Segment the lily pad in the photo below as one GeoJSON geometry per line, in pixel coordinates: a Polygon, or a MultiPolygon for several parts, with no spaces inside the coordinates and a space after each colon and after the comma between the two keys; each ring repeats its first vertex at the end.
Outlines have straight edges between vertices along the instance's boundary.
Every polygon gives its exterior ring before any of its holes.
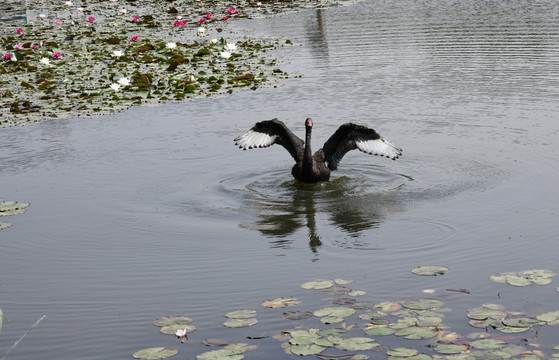
{"type": "Polygon", "coordinates": [[[468,345],[460,344],[440,344],[435,347],[435,351],[442,354],[458,354],[468,350],[468,345]]]}
{"type": "Polygon", "coordinates": [[[0,216],[8,216],[18,214],[25,212],[27,207],[30,206],[30,203],[23,202],[9,201],[2,201],[0,198],[0,216]]]}
{"type": "Polygon", "coordinates": [[[443,275],[449,271],[449,269],[448,268],[443,266],[428,265],[426,266],[419,266],[411,270],[412,273],[417,275],[424,276],[430,276],[443,275]]]}
{"type": "Polygon", "coordinates": [[[161,333],[168,335],[176,335],[174,334],[178,331],[176,330],[182,330],[186,329],[187,333],[188,333],[192,332],[196,330],[196,326],[195,326],[191,324],[175,324],[171,325],[163,326],[160,330],[161,333]]]}
{"type": "Polygon", "coordinates": [[[225,314],[225,317],[232,319],[246,319],[254,317],[258,314],[255,310],[237,310],[235,311],[229,312],[225,314]]]}
{"type": "Polygon", "coordinates": [[[244,358],[244,352],[255,349],[256,346],[243,343],[239,343],[233,344],[227,346],[223,349],[206,352],[201,354],[196,357],[197,360],[240,360],[244,358]]]}
{"type": "Polygon", "coordinates": [[[391,356],[406,357],[410,357],[418,354],[419,352],[415,349],[402,347],[398,347],[387,351],[387,354],[391,356]]]}
{"type": "Polygon", "coordinates": [[[185,316],[166,316],[158,318],[152,323],[156,326],[162,327],[176,324],[183,325],[189,324],[193,322],[193,319],[189,317],[185,316]]]}
{"type": "Polygon", "coordinates": [[[416,310],[426,310],[437,309],[443,306],[444,302],[440,300],[436,299],[432,299],[424,298],[422,299],[405,301],[401,303],[403,306],[409,309],[416,310]]]}
{"type": "Polygon", "coordinates": [[[297,298],[292,297],[286,298],[282,297],[274,299],[265,301],[260,305],[265,307],[276,308],[285,307],[298,305],[301,302],[296,299],[297,298]]]}
{"type": "Polygon", "coordinates": [[[486,307],[482,307],[480,308],[476,308],[468,311],[467,315],[469,319],[478,320],[485,320],[489,318],[496,320],[501,320],[507,316],[507,312],[501,310],[488,308],[486,307]]]}
{"type": "Polygon", "coordinates": [[[282,316],[284,319],[293,320],[298,320],[305,319],[309,318],[313,316],[313,313],[308,311],[293,311],[291,312],[284,312],[282,316]]]}
{"type": "Polygon", "coordinates": [[[365,350],[369,350],[374,348],[379,345],[374,339],[367,337],[354,337],[350,338],[336,338],[334,341],[336,347],[343,350],[354,351],[365,350]]]}
{"type": "Polygon", "coordinates": [[[334,281],[330,280],[325,280],[320,279],[312,281],[303,283],[300,288],[309,289],[315,289],[319,290],[328,288],[334,285],[334,281]]]}
{"type": "Polygon", "coordinates": [[[148,348],[135,352],[132,356],[137,359],[153,360],[164,359],[171,357],[178,354],[178,350],[174,348],[158,347],[151,347],[153,348],[148,348]]]}
{"type": "Polygon", "coordinates": [[[433,337],[437,335],[439,331],[437,326],[413,326],[406,328],[400,329],[395,332],[395,335],[404,337],[407,339],[424,339],[433,337]]]}
{"type": "Polygon", "coordinates": [[[307,345],[296,345],[291,347],[290,350],[293,354],[302,356],[313,355],[317,354],[323,351],[325,348],[321,346],[319,346],[315,344],[309,344],[307,345]]]}
{"type": "Polygon", "coordinates": [[[8,222],[0,222],[0,230],[6,229],[7,228],[11,226],[12,224],[8,222]]]}
{"type": "Polygon", "coordinates": [[[397,331],[394,329],[390,328],[385,325],[371,325],[364,329],[364,331],[367,335],[376,336],[382,336],[391,335],[395,333],[397,331]]]}
{"type": "Polygon", "coordinates": [[[258,319],[254,318],[249,318],[245,319],[231,319],[224,322],[223,325],[230,328],[236,328],[253,326],[259,322],[258,319]]]}
{"type": "Polygon", "coordinates": [[[481,339],[471,342],[469,345],[474,348],[488,350],[500,349],[506,345],[506,342],[502,340],[494,339],[481,339]]]}
{"type": "Polygon", "coordinates": [[[493,275],[489,277],[492,281],[509,284],[509,285],[521,287],[525,286],[529,286],[533,284],[538,285],[546,285],[552,282],[553,277],[554,277],[558,274],[552,270],[544,269],[533,269],[517,272],[508,272],[500,273],[493,275]]]}
{"type": "Polygon", "coordinates": [[[542,313],[536,316],[537,319],[546,323],[549,325],[559,325],[559,311],[555,310],[557,311],[545,312],[547,313],[542,313]]]}

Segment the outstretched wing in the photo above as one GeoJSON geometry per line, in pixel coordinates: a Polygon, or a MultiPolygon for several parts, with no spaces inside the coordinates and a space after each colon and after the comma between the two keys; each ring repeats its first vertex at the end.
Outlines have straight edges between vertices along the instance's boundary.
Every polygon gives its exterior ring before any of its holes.
{"type": "Polygon", "coordinates": [[[358,149],[366,153],[387,157],[394,160],[402,155],[402,149],[397,147],[389,141],[381,136],[375,130],[362,126],[351,123],[347,123],[340,126],[336,132],[327,140],[323,147],[323,150],[328,167],[332,170],[336,170],[344,155],[351,150],[358,149]]]}
{"type": "Polygon", "coordinates": [[[285,124],[277,119],[258,122],[248,131],[234,139],[236,145],[237,145],[244,150],[255,148],[265,148],[277,143],[285,148],[290,154],[297,162],[297,157],[298,149],[304,145],[304,141],[299,138],[288,129],[285,124]]]}

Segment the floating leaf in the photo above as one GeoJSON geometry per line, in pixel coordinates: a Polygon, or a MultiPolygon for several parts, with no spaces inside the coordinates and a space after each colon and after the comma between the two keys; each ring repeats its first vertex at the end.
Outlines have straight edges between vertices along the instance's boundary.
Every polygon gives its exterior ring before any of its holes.
{"type": "Polygon", "coordinates": [[[180,325],[184,325],[189,324],[193,321],[192,318],[184,316],[165,316],[163,317],[158,318],[152,323],[156,326],[162,327],[166,326],[179,324],[180,325]]]}
{"type": "Polygon", "coordinates": [[[225,314],[225,317],[233,319],[246,319],[254,317],[258,314],[255,310],[237,310],[235,311],[229,312],[225,314]]]}
{"type": "Polygon", "coordinates": [[[359,290],[355,290],[350,292],[346,295],[351,296],[361,296],[366,295],[366,291],[359,290]]]}
{"type": "Polygon", "coordinates": [[[287,298],[282,297],[271,300],[264,301],[261,305],[261,306],[273,308],[276,308],[299,305],[300,301],[293,297],[287,298]]]}
{"type": "Polygon", "coordinates": [[[334,279],[334,282],[339,285],[344,285],[349,284],[353,282],[353,280],[336,279],[334,279]]]}
{"type": "Polygon", "coordinates": [[[299,320],[309,318],[313,316],[313,313],[308,311],[294,311],[290,312],[284,312],[282,316],[284,319],[293,320],[299,320]]]}
{"type": "Polygon", "coordinates": [[[552,270],[542,269],[532,269],[518,272],[510,272],[500,273],[493,275],[489,277],[492,281],[498,282],[520,287],[532,285],[532,284],[539,285],[546,285],[552,282],[552,278],[558,274],[552,270]]]}
{"type": "Polygon", "coordinates": [[[315,289],[319,290],[328,288],[334,285],[334,281],[330,280],[323,280],[319,279],[313,281],[307,282],[302,284],[301,287],[305,289],[315,289]]]}
{"type": "Polygon", "coordinates": [[[318,317],[325,317],[328,319],[328,323],[339,322],[334,319],[342,319],[349,316],[353,315],[355,312],[355,310],[351,308],[341,307],[327,307],[314,311],[313,314],[318,317]]]}
{"type": "Polygon", "coordinates": [[[528,279],[523,277],[517,276],[511,276],[506,279],[506,283],[513,286],[521,287],[525,286],[529,286],[533,283],[528,279]]]}
{"type": "Polygon", "coordinates": [[[437,326],[413,326],[411,327],[405,328],[395,331],[395,335],[404,337],[407,339],[424,339],[433,337],[437,335],[439,330],[437,326]]]}
{"type": "Polygon", "coordinates": [[[187,333],[188,333],[192,332],[196,330],[195,326],[191,324],[172,324],[174,325],[169,325],[165,326],[160,329],[160,332],[167,335],[173,335],[175,334],[177,330],[181,330],[186,329],[187,333]]]}
{"type": "Polygon", "coordinates": [[[137,359],[153,360],[164,359],[171,357],[177,354],[178,350],[174,348],[158,347],[154,347],[152,348],[148,348],[135,352],[132,356],[137,359]]]}
{"type": "Polygon", "coordinates": [[[458,354],[468,350],[468,346],[467,345],[459,344],[440,344],[435,347],[435,351],[436,351],[442,354],[458,354]]]}
{"type": "Polygon", "coordinates": [[[207,338],[203,340],[203,344],[207,346],[225,346],[229,344],[229,343],[224,340],[218,339],[207,338]]]}
{"type": "Polygon", "coordinates": [[[477,340],[470,343],[469,345],[474,348],[488,350],[499,349],[505,346],[506,342],[502,340],[494,339],[480,339],[482,340],[477,340]]]}
{"type": "Polygon", "coordinates": [[[258,323],[258,319],[254,318],[249,318],[247,319],[231,319],[224,322],[223,325],[227,327],[234,328],[247,327],[252,326],[258,323]]]}
{"type": "Polygon", "coordinates": [[[370,325],[364,329],[364,332],[369,335],[374,336],[382,336],[391,335],[395,333],[396,331],[395,329],[387,327],[386,325],[370,325]]]}
{"type": "Polygon", "coordinates": [[[391,356],[402,357],[409,357],[417,355],[419,352],[415,349],[408,348],[402,347],[398,347],[387,351],[387,354],[391,356]]]}
{"type": "Polygon", "coordinates": [[[501,310],[488,308],[483,306],[482,308],[476,308],[468,311],[467,315],[469,319],[478,320],[485,320],[489,318],[491,319],[498,320],[505,318],[508,314],[506,312],[501,310]]]}
{"type": "Polygon", "coordinates": [[[450,270],[446,267],[442,266],[426,265],[428,266],[419,266],[411,270],[412,273],[417,275],[424,276],[430,276],[443,275],[449,271],[450,270]]]}
{"type": "Polygon", "coordinates": [[[350,338],[336,338],[334,341],[336,347],[343,350],[354,351],[365,350],[369,350],[374,348],[379,345],[374,339],[366,337],[354,337],[350,338]]]}
{"type": "Polygon", "coordinates": [[[401,303],[403,306],[409,309],[416,310],[424,310],[437,309],[443,306],[444,302],[440,300],[434,299],[429,299],[425,298],[423,299],[405,301],[401,303]]]}
{"type": "Polygon", "coordinates": [[[0,216],[8,216],[18,214],[25,212],[27,207],[30,206],[30,203],[11,201],[2,201],[0,198],[0,216]]]}
{"type": "Polygon", "coordinates": [[[257,348],[253,345],[249,345],[245,343],[238,343],[236,344],[232,344],[227,346],[223,349],[206,352],[197,356],[196,359],[199,360],[240,360],[244,358],[244,352],[257,348]]]}
{"type": "Polygon", "coordinates": [[[549,325],[559,325],[559,311],[550,311],[552,312],[548,312],[537,315],[536,318],[541,321],[545,322],[549,325]]]}
{"type": "Polygon", "coordinates": [[[335,285],[325,289],[321,290],[321,293],[329,295],[342,295],[349,294],[352,290],[349,288],[343,286],[335,285]]]}
{"type": "Polygon", "coordinates": [[[11,226],[12,224],[8,222],[0,222],[0,230],[6,229],[7,228],[11,226]]]}
{"type": "Polygon", "coordinates": [[[319,346],[315,344],[310,344],[308,345],[296,345],[291,347],[290,349],[293,354],[302,356],[313,355],[317,354],[323,351],[325,348],[321,346],[319,346]]]}

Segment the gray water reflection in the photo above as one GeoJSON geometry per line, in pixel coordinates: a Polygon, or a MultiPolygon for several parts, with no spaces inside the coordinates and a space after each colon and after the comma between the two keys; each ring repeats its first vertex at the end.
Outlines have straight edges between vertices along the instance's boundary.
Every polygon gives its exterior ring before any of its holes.
{"type": "MultiPolygon", "coordinates": [[[[31,202],[27,213],[8,219],[14,226],[0,232],[0,305],[4,312],[0,349],[8,349],[42,313],[48,316],[10,355],[10,359],[67,358],[69,353],[81,359],[129,358],[134,351],[147,346],[179,346],[181,358],[193,358],[206,349],[199,345],[205,337],[247,342],[246,335],[276,334],[294,324],[282,322],[280,312],[259,310],[260,324],[240,332],[221,327],[225,311],[258,307],[262,300],[294,295],[310,308],[325,304],[297,286],[304,281],[320,278],[355,278],[357,287],[368,292],[363,300],[376,302],[420,298],[424,289],[467,288],[471,293],[447,304],[453,311],[446,314],[445,323],[461,334],[471,333],[465,311],[486,302],[505,304],[510,311],[523,311],[530,315],[557,309],[555,285],[519,289],[488,281],[489,274],[535,268],[557,269],[559,149],[557,145],[559,105],[559,4],[554,1],[465,1],[373,0],[345,8],[314,10],[268,19],[233,22],[230,26],[271,35],[284,35],[303,46],[286,47],[276,52],[294,61],[285,67],[303,72],[303,77],[287,81],[283,87],[236,94],[231,97],[135,109],[113,116],[56,121],[0,131],[0,173],[3,199],[31,202]],[[314,137],[325,140],[342,122],[355,121],[369,125],[405,149],[401,160],[386,163],[362,154],[348,154],[330,182],[315,189],[297,186],[290,177],[291,160],[282,148],[240,152],[231,140],[257,121],[278,117],[300,134],[304,119],[311,116],[317,124],[314,137]],[[150,324],[156,317],[172,314],[191,315],[199,329],[191,334],[192,344],[182,346],[150,324]],[[422,264],[446,264],[452,270],[444,277],[414,277],[409,270],[422,264]]],[[[246,359],[285,359],[279,343],[259,343],[261,352],[246,352],[246,359]]],[[[557,328],[539,327],[537,339],[546,353],[557,344],[557,328]]],[[[418,346],[429,351],[422,343],[392,339],[394,346],[418,346]]],[[[388,358],[382,352],[371,357],[388,358]]]]}

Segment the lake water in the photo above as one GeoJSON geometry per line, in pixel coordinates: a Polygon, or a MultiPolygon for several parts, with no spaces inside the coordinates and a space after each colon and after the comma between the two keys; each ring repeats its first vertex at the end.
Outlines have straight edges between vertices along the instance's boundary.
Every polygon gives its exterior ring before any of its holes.
{"type": "MultiPolygon", "coordinates": [[[[355,280],[349,287],[368,292],[360,300],[375,302],[408,300],[428,296],[421,291],[430,288],[454,310],[446,314],[445,324],[458,333],[474,332],[465,311],[490,301],[532,315],[558,309],[557,281],[549,285],[520,288],[489,281],[490,274],[539,268],[558,271],[559,195],[556,184],[559,173],[559,23],[558,1],[418,0],[369,0],[355,5],[232,23],[243,34],[284,35],[297,45],[278,50],[275,54],[292,62],[283,68],[300,72],[304,76],[286,81],[284,86],[240,93],[224,98],[131,109],[118,115],[45,122],[29,126],[0,129],[1,199],[31,202],[26,214],[4,218],[14,226],[0,232],[0,305],[4,313],[0,350],[1,355],[43,314],[48,315],[9,356],[11,360],[36,358],[127,359],[136,351],[150,346],[176,346],[180,358],[192,358],[208,349],[200,341],[209,337],[259,345],[258,350],[246,352],[246,359],[288,359],[276,339],[247,340],[245,336],[270,336],[298,325],[280,317],[284,309],[264,309],[260,302],[282,296],[295,296],[304,302],[296,309],[313,310],[329,304],[321,294],[300,288],[301,283],[319,278],[355,280]],[[281,146],[241,152],[232,141],[256,122],[277,117],[302,138],[306,116],[314,118],[313,144],[316,149],[345,121],[367,124],[405,150],[396,162],[354,151],[346,155],[330,182],[311,186],[296,184],[290,174],[292,159],[281,146]],[[162,335],[152,323],[159,315],[191,315],[198,330],[190,334],[191,343],[181,344],[172,336],[162,335]],[[250,328],[232,329],[222,327],[225,312],[245,308],[258,310],[260,323],[250,328]],[[445,265],[451,269],[445,276],[419,277],[409,272],[418,265],[445,265]],[[449,288],[470,290],[470,295],[445,292],[449,288]]],[[[543,351],[559,344],[559,332],[552,325],[521,335],[543,345],[543,351]]],[[[392,336],[382,342],[388,346],[404,346],[426,351],[427,340],[405,340],[392,336]]],[[[388,358],[384,352],[374,352],[374,359],[388,358]]],[[[317,320],[299,325],[321,326],[317,320]]]]}

